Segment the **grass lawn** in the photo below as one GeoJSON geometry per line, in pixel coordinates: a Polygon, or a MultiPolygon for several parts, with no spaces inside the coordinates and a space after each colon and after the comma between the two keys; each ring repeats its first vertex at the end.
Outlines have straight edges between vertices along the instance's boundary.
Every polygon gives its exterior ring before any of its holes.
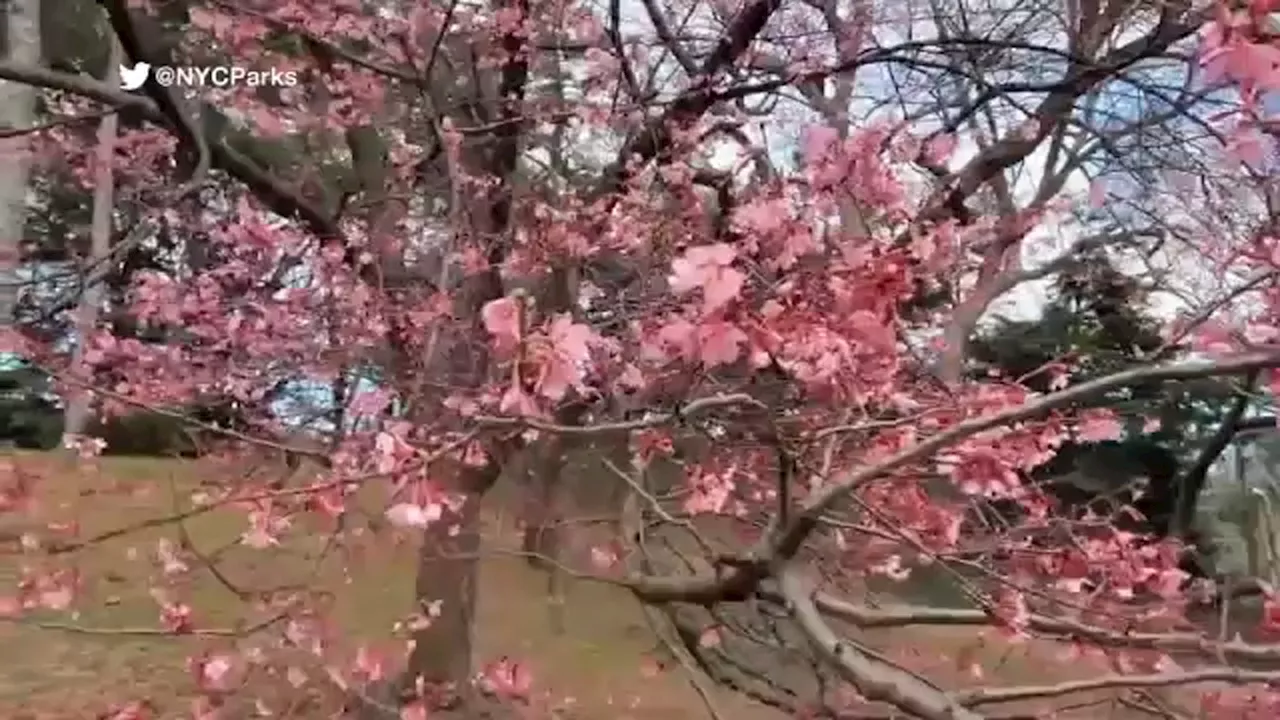
{"type": "MultiPolygon", "coordinates": [[[[43,612],[37,616],[46,626],[0,622],[0,718],[91,718],[111,700],[152,697],[174,712],[183,711],[193,688],[183,658],[208,643],[203,639],[177,639],[154,634],[159,625],[158,605],[151,595],[155,548],[162,537],[179,538],[171,525],[132,533],[59,558],[62,565],[73,565],[84,579],[76,614],[43,612]]],[[[638,659],[656,646],[633,599],[624,593],[596,584],[580,583],[570,586],[566,610],[572,629],[562,636],[552,632],[544,598],[545,576],[516,557],[495,553],[482,564],[478,656],[527,659],[539,683],[573,699],[580,718],[701,718],[701,706],[683,676],[673,672],[646,678],[638,659]]],[[[407,613],[412,599],[414,548],[408,544],[394,551],[330,557],[316,570],[319,538],[303,538],[294,546],[263,551],[234,545],[246,525],[243,510],[218,510],[183,523],[201,554],[224,548],[217,567],[235,587],[273,587],[297,583],[332,590],[341,629],[350,637],[394,648],[393,625],[407,613]]],[[[24,457],[22,462],[61,466],[38,486],[40,523],[78,521],[82,538],[173,513],[171,488],[189,497],[203,468],[195,463],[126,458],[103,458],[100,473],[89,473],[58,456],[24,457]]],[[[230,627],[248,615],[245,603],[208,571],[197,570],[190,581],[188,600],[203,627],[230,627]]],[[[9,538],[0,556],[0,594],[6,594],[34,556],[21,556],[13,538],[32,523],[33,515],[0,517],[0,527],[9,538]]],[[[516,538],[491,518],[488,538],[494,546],[509,545],[516,538]]],[[[736,716],[751,720],[751,708],[731,697],[724,700],[749,714],[736,716]]]]}
{"type": "MultiPolygon", "coordinates": [[[[150,593],[157,570],[153,557],[160,538],[178,538],[173,524],[128,534],[58,558],[61,567],[74,566],[84,580],[74,613],[42,613],[45,628],[12,621],[0,623],[0,718],[92,718],[110,702],[148,697],[159,703],[165,717],[182,717],[192,696],[191,674],[183,668],[184,657],[218,639],[176,639],[158,634],[158,606],[150,593]]],[[[656,647],[636,604],[627,594],[595,583],[571,584],[566,602],[569,631],[561,636],[551,631],[544,599],[545,577],[517,558],[496,553],[483,561],[477,645],[481,658],[508,656],[528,660],[539,685],[574,699],[572,717],[590,720],[706,718],[702,703],[679,669],[646,677],[639,658],[656,647]]],[[[232,627],[248,615],[245,602],[225,586],[276,587],[298,584],[331,590],[343,636],[387,644],[394,624],[409,609],[414,579],[413,547],[408,543],[394,551],[331,555],[317,564],[322,537],[300,531],[287,547],[261,551],[235,544],[246,523],[242,510],[216,510],[183,523],[192,542],[203,554],[221,550],[222,581],[206,570],[193,572],[186,595],[202,627],[232,627]]],[[[74,466],[70,459],[52,455],[21,458],[51,470],[37,488],[39,507],[30,513],[0,515],[0,529],[9,539],[0,543],[0,596],[7,594],[26,562],[39,562],[38,555],[22,555],[14,538],[33,522],[77,522],[81,538],[173,513],[174,496],[186,507],[199,478],[214,471],[199,463],[123,458],[102,460],[98,474],[74,466]]],[[[972,684],[954,659],[975,652],[993,684],[1054,682],[1092,674],[1058,659],[1056,646],[1035,643],[1013,647],[981,642],[973,630],[957,628],[866,633],[862,639],[901,657],[945,683],[972,684]]],[[[780,714],[728,694],[718,699],[724,717],[739,720],[772,720],[780,714]]],[[[1106,704],[1060,715],[1064,718],[1145,718],[1151,715],[1106,704]]],[[[515,541],[513,532],[491,512],[487,540],[497,550],[515,541]]]]}

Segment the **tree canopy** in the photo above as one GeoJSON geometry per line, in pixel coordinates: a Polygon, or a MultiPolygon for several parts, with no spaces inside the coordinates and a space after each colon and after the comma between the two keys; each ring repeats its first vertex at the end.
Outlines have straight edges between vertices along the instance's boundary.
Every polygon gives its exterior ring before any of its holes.
{"type": "MultiPolygon", "coordinates": [[[[502,538],[489,529],[516,507],[523,555],[547,573],[547,599],[555,609],[566,577],[628,592],[706,699],[710,682],[799,717],[1003,718],[1029,702],[1039,715],[1068,711],[1081,695],[1104,690],[1147,708],[1150,688],[1168,689],[1169,713],[1229,719],[1276,714],[1271,645],[1252,642],[1280,623],[1270,586],[1255,581],[1261,616],[1238,642],[1206,631],[1205,604],[1227,604],[1235,587],[1187,572],[1185,558],[1209,469],[1275,386],[1280,357],[1270,98],[1280,49],[1269,2],[1140,2],[787,0],[545,1],[14,0],[4,5],[5,55],[0,61],[0,256],[4,261],[0,348],[20,362],[0,384],[4,438],[46,437],[51,419],[87,477],[111,451],[198,457],[199,488],[160,487],[136,496],[166,499],[163,517],[95,532],[48,515],[37,453],[1,457],[0,511],[22,527],[14,562],[23,576],[0,592],[0,618],[26,625],[100,601],[79,560],[141,530],[172,530],[146,559],[157,635],[192,637],[193,714],[203,720],[287,711],[409,718],[515,712],[553,717],[532,658],[481,658],[474,641],[480,559],[502,538]],[[222,571],[231,548],[291,567],[299,544],[327,553],[392,553],[408,540],[417,545],[416,583],[379,662],[341,630],[335,607],[361,600],[352,583],[241,586],[222,571]],[[991,642],[1039,641],[1106,659],[1094,677],[1060,686],[990,684],[975,662],[971,690],[859,644],[859,627],[984,627],[991,642]],[[935,570],[957,578],[965,609],[882,604],[871,590],[935,570]],[[241,511],[244,531],[219,551],[205,553],[191,541],[186,520],[219,510],[241,511]],[[206,572],[241,602],[233,614],[201,607],[190,579],[206,572]],[[1035,320],[990,322],[1010,298],[1035,320]]],[[[153,697],[105,709],[109,717],[144,717],[153,697]]],[[[93,514],[91,494],[66,503],[93,514]]]]}

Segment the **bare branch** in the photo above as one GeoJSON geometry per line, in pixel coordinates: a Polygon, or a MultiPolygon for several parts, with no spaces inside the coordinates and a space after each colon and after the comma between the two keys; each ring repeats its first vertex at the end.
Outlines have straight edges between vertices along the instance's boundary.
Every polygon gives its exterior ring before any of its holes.
{"type": "Polygon", "coordinates": [[[981,715],[970,711],[944,691],[898,666],[877,653],[854,642],[840,639],[825,622],[813,601],[812,590],[802,579],[796,568],[788,566],[780,573],[779,582],[787,608],[810,641],[828,663],[836,668],[843,678],[852,684],[862,696],[872,701],[884,701],[925,720],[983,720],[981,715]]]}
{"type": "Polygon", "coordinates": [[[1240,685],[1254,683],[1269,683],[1280,680],[1280,671],[1254,671],[1229,668],[1208,668],[1192,671],[1144,675],[1114,675],[1086,680],[1067,682],[1052,685],[999,688],[987,688],[957,693],[957,698],[965,705],[971,707],[1057,697],[1099,690],[1172,687],[1214,682],[1222,682],[1240,685]]]}

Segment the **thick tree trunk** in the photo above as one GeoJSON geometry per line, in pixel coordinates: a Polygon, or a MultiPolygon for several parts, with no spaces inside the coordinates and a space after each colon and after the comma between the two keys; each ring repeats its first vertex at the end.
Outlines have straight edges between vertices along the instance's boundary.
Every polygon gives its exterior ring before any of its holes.
{"type": "MultiPolygon", "coordinates": [[[[91,227],[91,251],[86,263],[86,268],[95,268],[97,263],[109,254],[114,204],[114,183],[113,160],[118,131],[118,115],[112,112],[101,120],[96,139],[93,204],[91,227]]],[[[94,282],[84,289],[80,298],[76,321],[76,346],[73,359],[73,374],[86,380],[90,380],[84,361],[87,344],[98,322],[102,297],[101,284],[94,282]]],[[[64,421],[63,440],[83,434],[90,418],[92,394],[77,387],[68,399],[64,421]]],[[[119,80],[119,66],[123,59],[122,49],[112,30],[106,27],[110,49],[104,82],[114,86],[119,80]]]]}
{"type": "Polygon", "coordinates": [[[419,611],[430,615],[432,604],[437,614],[429,625],[414,634],[414,648],[409,661],[410,677],[406,678],[410,690],[419,679],[429,688],[437,687],[447,695],[455,693],[464,699],[467,692],[465,684],[471,676],[474,623],[477,604],[479,569],[478,556],[482,549],[482,528],[481,505],[485,492],[496,481],[499,470],[495,463],[484,468],[461,470],[458,479],[468,489],[467,500],[458,517],[433,524],[425,531],[419,555],[415,593],[416,600],[423,606],[419,611]]]}
{"type": "MultiPolygon", "coordinates": [[[[0,141],[0,328],[13,324],[19,294],[17,269],[19,252],[25,225],[25,205],[30,173],[30,164],[28,139],[25,135],[0,141]]],[[[5,56],[8,61],[28,65],[37,65],[41,58],[41,45],[39,15],[41,0],[9,0],[0,5],[6,30],[4,41],[5,56]]],[[[0,81],[0,129],[25,129],[34,126],[37,89],[31,86],[10,81],[0,81]]]]}
{"type": "Polygon", "coordinates": [[[562,495],[565,465],[565,443],[561,435],[544,438],[530,464],[526,479],[526,514],[522,549],[530,565],[544,571],[547,576],[546,592],[549,605],[549,618],[554,634],[564,633],[564,597],[561,574],[557,567],[560,560],[563,511],[562,495]]]}
{"type": "Polygon", "coordinates": [[[418,555],[415,588],[416,613],[431,621],[413,633],[413,647],[404,672],[397,678],[370,689],[366,694],[352,699],[355,720],[400,720],[400,708],[421,698],[427,701],[429,709],[462,711],[464,718],[468,709],[476,706],[471,686],[475,620],[478,598],[479,560],[483,542],[482,500],[501,474],[502,462],[494,461],[481,468],[455,468],[452,489],[465,493],[468,499],[459,512],[429,526],[424,532],[418,555]]]}

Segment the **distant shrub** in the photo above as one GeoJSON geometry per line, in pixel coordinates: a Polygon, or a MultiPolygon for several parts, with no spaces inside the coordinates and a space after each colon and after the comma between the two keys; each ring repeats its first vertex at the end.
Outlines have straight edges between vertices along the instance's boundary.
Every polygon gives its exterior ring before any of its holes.
{"type": "Polygon", "coordinates": [[[104,454],[111,455],[166,457],[196,457],[199,453],[196,440],[180,419],[152,412],[140,411],[125,415],[94,421],[87,433],[106,441],[104,454]]]}
{"type": "Polygon", "coordinates": [[[8,398],[0,398],[0,444],[8,444],[21,449],[46,450],[55,448],[60,440],[63,424],[63,413],[57,406],[49,402],[16,401],[8,398]]]}
{"type": "Polygon", "coordinates": [[[0,371],[0,445],[11,445],[17,448],[47,450],[56,447],[60,440],[63,423],[63,413],[56,401],[56,397],[49,393],[47,379],[33,371],[20,366],[0,371]]]}

